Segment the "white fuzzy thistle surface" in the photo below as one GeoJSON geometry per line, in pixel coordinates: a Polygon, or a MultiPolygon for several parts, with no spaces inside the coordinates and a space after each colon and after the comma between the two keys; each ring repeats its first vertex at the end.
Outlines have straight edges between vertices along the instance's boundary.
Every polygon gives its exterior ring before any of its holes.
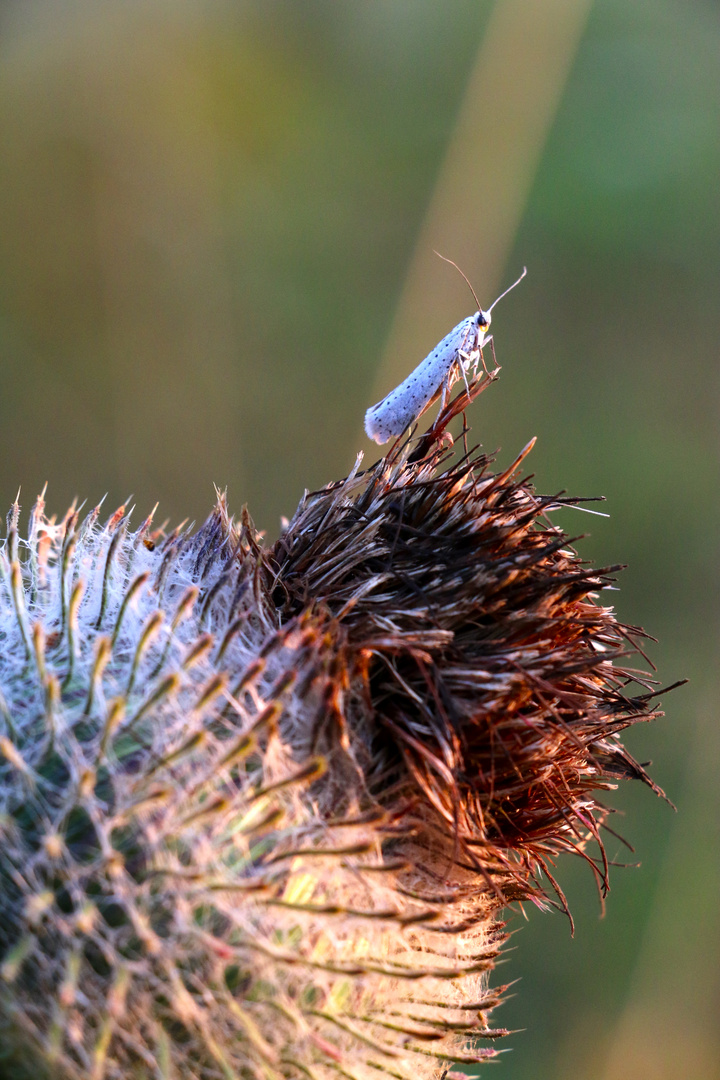
{"type": "Polygon", "coordinates": [[[648,778],[619,741],[627,725],[656,716],[647,679],[620,663],[641,632],[623,626],[596,600],[609,572],[588,569],[545,515],[558,500],[539,497],[510,470],[495,475],[486,457],[446,458],[441,428],[416,451],[398,445],[374,467],[305,497],[285,533],[271,549],[263,547],[246,513],[234,524],[222,498],[199,531],[153,532],[149,519],[133,530],[123,507],[105,521],[98,510],[50,521],[39,498],[23,529],[18,505],[12,507],[0,556],[0,1076],[18,1080],[205,1080],[351,1077],[425,1080],[494,1056],[488,1014],[503,993],[488,982],[504,934],[497,915],[513,900],[547,901],[542,875],[565,905],[549,866],[560,851],[582,851],[605,888],[607,872],[599,831],[608,810],[592,793],[613,787],[618,777],[648,778]]]}
{"type": "Polygon", "coordinates": [[[269,617],[257,582],[256,539],[247,522],[236,530],[221,503],[201,531],[151,541],[149,521],[133,532],[122,509],[103,522],[98,511],[50,523],[38,499],[25,537],[20,536],[18,506],[10,512],[8,538],[0,555],[0,682],[3,735],[0,739],[2,1010],[1,1038],[15,1065],[56,1077],[200,1077],[261,1075],[378,1076],[378,1069],[406,1078],[431,1075],[444,1055],[472,1064],[488,1054],[466,1046],[465,1032],[483,1030],[476,1013],[493,1003],[481,979],[496,950],[481,926],[466,925],[464,888],[449,883],[441,903],[396,892],[398,872],[411,887],[413,874],[405,858],[384,859],[383,842],[394,826],[389,814],[363,811],[350,787],[334,815],[307,792],[328,766],[322,755],[297,755],[287,736],[321,709],[332,669],[331,639],[319,620],[299,617],[281,628],[269,617]]]}

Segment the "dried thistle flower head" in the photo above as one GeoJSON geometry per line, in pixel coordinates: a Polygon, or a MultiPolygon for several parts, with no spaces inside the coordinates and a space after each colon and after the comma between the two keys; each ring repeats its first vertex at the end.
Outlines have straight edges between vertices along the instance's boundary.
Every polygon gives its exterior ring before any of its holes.
{"type": "Polygon", "coordinates": [[[454,460],[442,448],[446,422],[468,403],[463,392],[421,441],[395,447],[372,468],[306,496],[277,544],[263,548],[246,512],[234,523],[222,498],[199,532],[153,533],[149,519],[133,532],[123,507],[103,523],[98,508],[83,518],[74,507],[57,523],[38,500],[21,535],[19,506],[13,506],[0,559],[0,1064],[6,1076],[82,1080],[244,1077],[432,1077],[495,1055],[488,1014],[503,993],[488,978],[503,940],[501,911],[511,900],[564,901],[550,869],[558,852],[579,850],[608,885],[600,829],[607,812],[597,797],[621,776],[648,777],[619,741],[626,726],[658,715],[647,677],[625,666],[641,631],[621,625],[597,597],[615,569],[590,570],[547,516],[557,499],[538,496],[514,466],[499,474],[481,453],[454,460]]]}

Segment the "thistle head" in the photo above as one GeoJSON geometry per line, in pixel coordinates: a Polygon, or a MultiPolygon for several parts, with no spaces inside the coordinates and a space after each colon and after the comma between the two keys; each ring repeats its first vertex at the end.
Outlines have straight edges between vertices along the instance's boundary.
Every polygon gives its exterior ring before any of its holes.
{"type": "Polygon", "coordinates": [[[601,832],[608,810],[597,796],[628,775],[653,783],[620,741],[627,726],[658,715],[651,680],[627,663],[642,634],[618,621],[602,595],[618,567],[591,569],[550,516],[561,500],[538,495],[521,473],[523,454],[505,471],[476,451],[454,460],[443,448],[447,421],[468,403],[465,391],[420,441],[397,444],[376,465],[305,496],[277,543],[264,547],[246,512],[235,522],[222,498],[200,531],[154,532],[150,518],[134,529],[123,507],[105,521],[99,509],[49,519],[39,499],[24,530],[13,506],[0,564],[0,1044],[16,1072],[58,1078],[277,1076],[432,1077],[492,1057],[498,1035],[487,1016],[503,994],[490,975],[504,939],[502,912],[512,902],[565,903],[551,867],[562,851],[583,854],[605,892],[608,879],[601,832]]]}

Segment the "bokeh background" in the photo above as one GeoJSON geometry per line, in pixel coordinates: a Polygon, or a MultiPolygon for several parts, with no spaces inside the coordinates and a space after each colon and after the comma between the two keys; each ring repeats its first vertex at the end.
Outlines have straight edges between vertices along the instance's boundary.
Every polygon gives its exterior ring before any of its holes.
{"type": "Polygon", "coordinates": [[[586,866],[566,858],[558,870],[577,919],[576,938],[558,913],[513,914],[514,946],[497,978],[521,980],[496,1020],[519,1030],[493,1075],[522,1080],[709,1080],[720,1075],[720,719],[718,715],[718,272],[720,268],[720,9],[714,0],[371,0],[149,0],[115,3],[6,0],[0,10],[0,493],[7,507],[21,484],[24,511],[47,480],[49,507],[60,514],[75,495],[114,507],[133,493],[139,520],[159,499],[161,517],[203,519],[213,501],[213,483],[226,487],[235,512],[244,501],[271,538],[303,492],[344,474],[361,448],[372,462],[377,451],[362,435],[363,411],[407,373],[474,304],[461,277],[432,254],[433,247],[460,263],[486,305],[527,263],[529,277],[494,313],[501,380],[472,407],[473,434],[506,465],[534,434],[539,438],[530,463],[541,491],[606,496],[609,520],[563,511],[567,531],[590,533],[580,549],[597,563],[629,562],[616,597],[619,616],[659,637],[650,652],[664,683],[689,676],[691,684],[666,698],[667,719],[630,735],[630,744],[679,807],[678,815],[635,784],[613,797],[624,817],[613,822],[637,849],[633,857],[610,837],[610,854],[641,869],[616,869],[604,919],[586,866]]]}

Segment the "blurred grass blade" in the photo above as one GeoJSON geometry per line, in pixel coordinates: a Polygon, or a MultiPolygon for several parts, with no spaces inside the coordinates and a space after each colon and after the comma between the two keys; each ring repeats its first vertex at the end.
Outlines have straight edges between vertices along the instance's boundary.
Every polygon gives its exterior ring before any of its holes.
{"type": "MultiPolygon", "coordinates": [[[[482,302],[488,305],[496,292],[533,184],[536,171],[591,9],[591,0],[546,0],[540,5],[521,0],[497,0],[483,38],[440,174],[416,246],[370,401],[378,400],[406,376],[456,320],[459,278],[438,263],[433,248],[457,262],[476,288],[482,302]]],[[[469,301],[457,317],[470,311],[469,301]]],[[[464,285],[459,294],[465,299],[464,285]]]]}

